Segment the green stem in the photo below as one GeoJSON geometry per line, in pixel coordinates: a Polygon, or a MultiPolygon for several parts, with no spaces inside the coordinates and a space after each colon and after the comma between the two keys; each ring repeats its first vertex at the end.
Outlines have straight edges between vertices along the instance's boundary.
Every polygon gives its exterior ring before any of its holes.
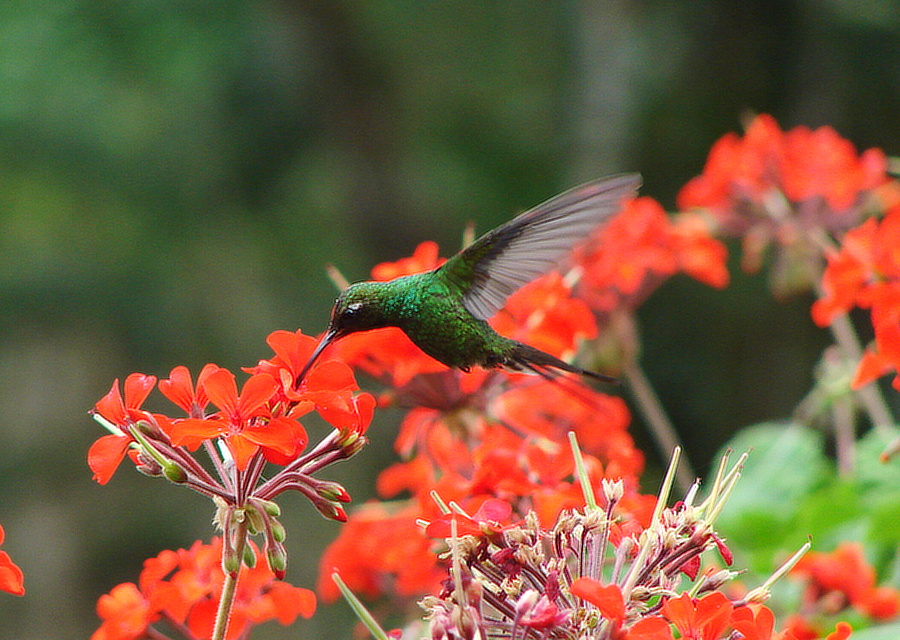
{"type": "Polygon", "coordinates": [[[658,450],[664,459],[668,460],[676,448],[681,448],[683,464],[676,469],[676,482],[680,492],[685,493],[689,490],[696,476],[693,469],[684,453],[684,449],[674,427],[668,418],[662,406],[649,381],[636,361],[632,359],[626,359],[624,364],[623,371],[638,408],[652,434],[658,450]]]}
{"type": "Polygon", "coordinates": [[[851,400],[849,396],[842,396],[834,401],[832,408],[832,414],[834,418],[835,432],[835,447],[838,471],[839,475],[845,478],[853,476],[855,465],[855,433],[854,414],[851,400]]]}
{"type": "Polygon", "coordinates": [[[383,630],[365,606],[346,585],[340,577],[338,573],[334,571],[332,578],[343,596],[351,607],[359,619],[374,637],[378,640],[389,640],[390,636],[383,630]]]}
{"type": "MultiPolygon", "coordinates": [[[[237,571],[231,572],[224,569],[224,554],[228,553],[228,543],[227,539],[223,541],[223,569],[225,573],[225,580],[216,617],[214,629],[211,640],[224,640],[236,592],[237,581],[243,564],[243,557],[249,523],[249,519],[245,516],[238,524],[235,532],[234,553],[239,560],[237,571]]],[[[229,532],[225,532],[226,537],[229,532]]]]}
{"type": "Polygon", "coordinates": [[[586,510],[597,510],[598,506],[595,495],[591,486],[584,460],[577,442],[577,438],[574,431],[569,431],[568,438],[575,462],[576,470],[576,476],[579,480],[581,484],[586,506],[586,510]]]}

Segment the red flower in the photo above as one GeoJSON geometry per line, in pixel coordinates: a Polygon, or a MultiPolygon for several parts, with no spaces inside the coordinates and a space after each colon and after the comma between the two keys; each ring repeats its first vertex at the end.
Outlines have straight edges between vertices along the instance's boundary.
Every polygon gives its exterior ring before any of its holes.
{"type": "MultiPolygon", "coordinates": [[[[847,233],[838,252],[828,256],[828,263],[824,273],[822,285],[825,295],[814,303],[812,313],[814,321],[821,326],[829,325],[836,316],[856,306],[870,309],[875,333],[875,346],[867,350],[859,364],[853,384],[856,389],[892,370],[900,371],[900,249],[900,205],[890,210],[880,223],[873,218],[847,233]]],[[[900,376],[894,380],[894,386],[900,389],[900,376]]]]}
{"type": "Polygon", "coordinates": [[[424,531],[427,536],[435,538],[450,538],[453,534],[452,521],[456,522],[456,534],[459,538],[465,535],[482,536],[492,536],[504,529],[504,523],[508,523],[512,514],[512,508],[509,503],[498,499],[489,499],[484,501],[475,513],[471,516],[455,513],[447,514],[429,523],[424,531]]]}
{"type": "Polygon", "coordinates": [[[731,619],[731,624],[734,629],[742,634],[744,640],[771,640],[774,629],[774,616],[770,609],[764,606],[755,611],[749,607],[746,606],[737,608],[733,611],[731,619]]]}
{"type": "Polygon", "coordinates": [[[655,616],[640,619],[628,629],[625,636],[625,640],[673,640],[673,636],[670,624],[663,618],[655,616]]]}
{"type": "MultiPolygon", "coordinates": [[[[803,599],[812,606],[821,601],[829,594],[842,594],[845,604],[849,604],[874,619],[884,620],[896,617],[900,608],[900,595],[895,589],[876,586],[876,578],[874,570],[865,559],[861,544],[850,542],[841,543],[832,553],[812,552],[803,557],[792,570],[792,575],[801,576],[807,579],[807,585],[803,599]]],[[[829,602],[834,605],[833,597],[829,602]]]]}
{"type": "Polygon", "coordinates": [[[571,297],[571,289],[558,272],[552,272],[526,285],[510,296],[503,309],[491,321],[493,328],[503,335],[528,344],[564,359],[573,356],[581,340],[592,339],[598,335],[596,322],[590,309],[584,301],[571,297]]]}
{"type": "Polygon", "coordinates": [[[668,599],[663,606],[663,615],[674,624],[685,640],[718,640],[729,623],[733,607],[730,601],[722,594],[718,592],[713,592],[698,600],[694,600],[686,592],[677,598],[668,599]]]}
{"type": "Polygon", "coordinates": [[[822,253],[820,241],[824,234],[840,235],[861,220],[875,195],[885,192],[887,161],[883,152],[873,148],[858,155],[852,144],[827,127],[812,130],[801,126],[784,133],[771,116],[762,114],[750,122],[743,137],[729,133],[713,145],[702,174],[689,181],[678,195],[677,204],[681,210],[702,210],[714,216],[723,233],[743,238],[744,268],[750,272],[758,269],[770,243],[778,243],[772,272],[777,291],[787,293],[811,287],[818,278],[822,253]]]}
{"type": "MultiPolygon", "coordinates": [[[[776,190],[781,190],[790,202],[797,203],[821,198],[833,212],[843,212],[857,203],[862,193],[873,190],[885,182],[887,164],[885,154],[877,149],[869,149],[860,156],[850,142],[842,138],[829,126],[813,130],[801,126],[784,133],[771,115],[761,114],[750,121],[743,138],[733,133],[726,134],[711,147],[703,174],[689,181],[678,195],[678,209],[706,208],[721,216],[738,215],[736,202],[763,203],[776,190]]],[[[722,218],[734,224],[738,219],[722,218]]]]}
{"type": "Polygon", "coordinates": [[[371,274],[373,279],[379,281],[389,281],[398,277],[432,270],[442,265],[446,260],[439,257],[439,249],[437,243],[430,241],[426,241],[419,244],[414,251],[411,257],[402,258],[395,262],[384,262],[377,265],[373,268],[371,274]]]}
{"type": "Polygon", "coordinates": [[[833,211],[841,211],[849,208],[855,204],[861,192],[873,190],[885,181],[887,162],[885,155],[880,149],[869,149],[859,156],[851,142],[840,137],[832,128],[827,126],[814,130],[801,126],[787,132],[784,136],[784,155],[780,166],[784,191],[789,200],[799,202],[817,197],[822,197],[833,211]]]}
{"type": "Polygon", "coordinates": [[[835,625],[835,630],[827,636],[826,640],[847,640],[852,633],[852,627],[847,622],[841,621],[835,625]]]}
{"type": "Polygon", "coordinates": [[[173,444],[194,450],[205,440],[222,436],[234,458],[238,469],[245,469],[251,458],[261,449],[265,454],[292,457],[301,451],[307,440],[305,431],[300,423],[291,418],[271,416],[271,408],[267,404],[277,390],[277,384],[271,376],[263,373],[252,376],[246,382],[240,395],[237,390],[234,375],[226,369],[217,369],[206,377],[204,388],[209,400],[221,411],[204,419],[187,419],[174,421],[171,435],[173,444]]]}
{"type": "Polygon", "coordinates": [[[143,636],[147,627],[161,617],[160,613],[152,609],[149,602],[133,583],[123,583],[114,587],[109,593],[100,597],[97,604],[97,614],[104,621],[91,637],[91,640],[131,640],[143,636]]]}
{"type": "Polygon", "coordinates": [[[407,508],[390,512],[380,504],[370,503],[350,515],[339,536],[328,548],[321,558],[318,591],[326,602],[334,601],[340,595],[330,576],[337,570],[352,592],[374,599],[389,590],[401,597],[418,596],[438,589],[445,572],[438,568],[436,557],[431,548],[432,540],[424,536],[417,522],[418,508],[407,508]]]}
{"type": "Polygon", "coordinates": [[[714,143],[711,148],[702,174],[689,181],[678,194],[677,205],[680,210],[695,208],[708,208],[719,214],[731,210],[733,201],[740,199],[759,202],[775,183],[783,149],[783,134],[775,119],[765,113],[753,119],[747,128],[743,138],[733,133],[728,133],[714,143]]]}
{"type": "MultiPolygon", "coordinates": [[[[12,594],[20,596],[25,594],[24,583],[24,576],[22,570],[14,563],[6,552],[0,551],[0,591],[4,591],[12,594]]],[[[5,536],[4,528],[0,525],[0,544],[2,544],[5,536]]]]}
{"type": "MultiPolygon", "coordinates": [[[[119,585],[98,600],[98,613],[104,621],[91,640],[129,640],[140,637],[150,637],[149,626],[163,618],[178,626],[185,626],[194,638],[211,638],[215,615],[224,582],[221,566],[222,542],[218,537],[207,545],[198,541],[189,550],[165,551],[146,561],[138,586],[128,583],[119,585]]],[[[315,596],[311,591],[293,586],[278,580],[266,563],[258,563],[252,568],[244,568],[240,575],[227,633],[229,639],[245,637],[251,627],[273,619],[284,625],[292,624],[297,616],[310,617],[315,609],[315,596]]],[[[249,542],[257,556],[260,551],[249,542]]]]}
{"type": "Polygon", "coordinates": [[[198,376],[196,388],[194,387],[189,370],[183,366],[176,367],[172,370],[168,379],[159,380],[159,389],[167,398],[182,409],[191,417],[200,418],[209,402],[204,386],[206,380],[210,374],[219,369],[217,365],[210,363],[204,366],[198,376]]]}
{"type": "Polygon", "coordinates": [[[121,427],[129,426],[142,419],[149,419],[149,414],[140,409],[156,382],[156,377],[133,372],[125,379],[125,395],[124,402],[120,393],[118,378],[113,384],[109,392],[95,404],[95,411],[114,425],[121,427]]]}
{"type": "Polygon", "coordinates": [[[620,587],[615,584],[605,585],[594,579],[587,577],[582,577],[573,581],[570,587],[571,594],[587,601],[596,606],[604,617],[621,625],[625,617],[625,602],[620,587]]]}
{"type": "Polygon", "coordinates": [[[698,217],[682,216],[673,223],[658,202],[648,197],[640,197],[626,203],[624,210],[598,231],[596,235],[578,255],[577,261],[583,271],[578,287],[578,296],[584,298],[593,309],[607,313],[622,308],[634,309],[654,290],[669,277],[681,271],[713,286],[724,287],[729,280],[725,263],[727,251],[724,245],[712,238],[698,217]]]}
{"type": "Polygon", "coordinates": [[[375,400],[367,394],[354,395],[358,387],[352,371],[346,363],[335,360],[319,360],[304,378],[299,388],[294,387],[295,381],[317,345],[318,340],[298,332],[276,331],[267,336],[267,342],[276,354],[269,360],[262,360],[247,372],[255,374],[267,374],[280,383],[274,403],[292,407],[290,417],[299,417],[314,408],[327,421],[338,429],[364,433],[371,419],[375,400]]]}
{"type": "Polygon", "coordinates": [[[119,429],[118,433],[102,436],[90,448],[88,454],[88,463],[94,474],[92,478],[102,485],[108,482],[123,459],[133,439],[128,430],[137,422],[143,420],[154,423],[152,416],[140,408],[157,381],[154,376],[133,373],[126,378],[124,386],[125,392],[124,402],[120,392],[118,379],[115,380],[109,392],[95,404],[94,411],[114,427],[119,429]]]}

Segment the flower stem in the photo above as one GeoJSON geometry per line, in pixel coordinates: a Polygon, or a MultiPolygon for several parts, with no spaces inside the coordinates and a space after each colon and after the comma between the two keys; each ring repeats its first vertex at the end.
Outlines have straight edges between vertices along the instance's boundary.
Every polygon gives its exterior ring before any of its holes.
{"type": "Polygon", "coordinates": [[[855,465],[855,433],[854,414],[852,404],[849,398],[845,396],[835,400],[832,409],[832,413],[834,417],[835,433],[835,450],[839,475],[846,478],[853,476],[855,465]]]}
{"type": "Polygon", "coordinates": [[[676,481],[679,491],[683,493],[688,491],[694,480],[695,474],[692,467],[683,452],[684,448],[672,424],[665,413],[659,400],[638,363],[632,359],[625,359],[623,370],[639,410],[647,424],[656,443],[658,451],[664,459],[669,459],[676,448],[682,448],[682,463],[676,471],[676,481]]]}
{"type": "Polygon", "coordinates": [[[331,576],[341,593],[362,623],[377,640],[389,640],[390,636],[383,630],[375,619],[365,606],[347,586],[340,577],[336,570],[331,576]]]}
{"type": "MultiPolygon", "coordinates": [[[[234,552],[240,563],[236,571],[231,572],[223,567],[225,574],[225,580],[216,617],[213,634],[210,640],[224,640],[226,635],[227,627],[234,601],[238,579],[243,562],[243,555],[246,542],[249,523],[249,519],[245,517],[238,523],[235,531],[234,552]]],[[[229,543],[226,538],[223,545],[223,560],[225,553],[229,553],[228,548],[229,543]]]]}
{"type": "MultiPolygon", "coordinates": [[[[856,392],[871,421],[874,428],[882,434],[893,434],[892,426],[894,422],[889,408],[876,384],[868,384],[856,392]]],[[[847,314],[842,314],[833,320],[830,327],[836,341],[846,356],[854,362],[859,362],[862,358],[863,352],[855,331],[847,314]]]]}

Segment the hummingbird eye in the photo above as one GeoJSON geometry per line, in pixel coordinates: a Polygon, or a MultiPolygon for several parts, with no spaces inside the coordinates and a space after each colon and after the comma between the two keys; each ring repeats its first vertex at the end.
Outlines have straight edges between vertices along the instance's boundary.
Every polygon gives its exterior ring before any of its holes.
{"type": "Polygon", "coordinates": [[[362,309],[363,305],[361,302],[356,302],[347,306],[345,313],[350,316],[352,316],[362,309]]]}

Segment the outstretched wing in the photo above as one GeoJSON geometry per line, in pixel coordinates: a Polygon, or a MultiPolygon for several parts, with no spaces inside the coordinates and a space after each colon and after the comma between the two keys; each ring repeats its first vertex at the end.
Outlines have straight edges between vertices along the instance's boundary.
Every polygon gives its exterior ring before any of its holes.
{"type": "Polygon", "coordinates": [[[622,200],[634,196],[641,183],[640,174],[621,174],[593,181],[571,189],[529,210],[481,237],[465,249],[448,260],[441,268],[446,277],[463,291],[463,304],[476,318],[487,319],[503,307],[508,297],[519,288],[555,267],[578,242],[585,239],[593,229],[619,210],[622,200]]]}

